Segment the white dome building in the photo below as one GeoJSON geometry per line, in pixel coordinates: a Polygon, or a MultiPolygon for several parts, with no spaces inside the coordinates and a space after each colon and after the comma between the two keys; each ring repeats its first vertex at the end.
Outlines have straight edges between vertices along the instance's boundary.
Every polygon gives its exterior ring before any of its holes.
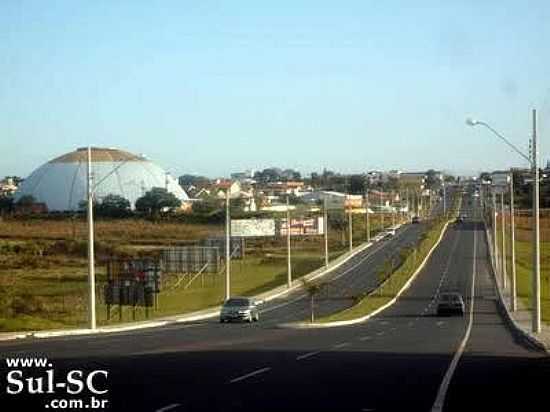
{"type": "MultiPolygon", "coordinates": [[[[124,151],[110,148],[98,148],[92,147],[91,152],[93,180],[95,187],[95,197],[98,201],[110,194],[120,195],[130,201],[133,209],[137,200],[153,187],[165,188],[179,199],[183,201],[188,200],[188,196],[175,179],[158,166],[142,156],[138,156],[124,151]]],[[[26,195],[32,195],[37,202],[46,204],[49,211],[73,211],[79,209],[79,204],[86,199],[87,187],[87,148],[80,148],[75,151],[56,158],[36,169],[20,186],[15,195],[15,201],[26,195]]]]}

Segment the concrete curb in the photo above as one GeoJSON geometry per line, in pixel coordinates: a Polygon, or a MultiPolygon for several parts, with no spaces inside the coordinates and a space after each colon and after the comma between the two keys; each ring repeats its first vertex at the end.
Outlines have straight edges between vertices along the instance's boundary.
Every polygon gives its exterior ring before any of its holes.
{"type": "Polygon", "coordinates": [[[510,328],[515,334],[532,346],[540,350],[550,354],[550,347],[548,346],[534,335],[520,326],[513,317],[506,303],[502,292],[500,283],[498,281],[496,274],[496,270],[494,266],[494,252],[492,247],[491,236],[486,225],[484,223],[486,239],[490,256],[490,261],[491,273],[496,286],[498,298],[499,307],[504,316],[504,317],[510,328]]]}
{"type": "MultiPolygon", "coordinates": [[[[51,330],[7,333],[3,335],[0,332],[0,342],[24,339],[29,338],[48,338],[68,336],[96,335],[129,331],[165,326],[172,324],[192,322],[218,317],[222,306],[218,306],[207,310],[183,315],[178,315],[154,320],[128,324],[108,326],[97,328],[96,330],[86,329],[51,330]]],[[[361,253],[370,247],[375,243],[369,242],[356,247],[353,251],[344,253],[332,262],[329,263],[328,267],[322,267],[301,278],[310,281],[317,279],[328,274],[341,266],[360,253],[361,253]]],[[[295,280],[290,289],[283,285],[269,291],[253,297],[268,302],[303,288],[302,280],[295,280]]]]}
{"type": "Polygon", "coordinates": [[[362,323],[386,309],[395,303],[402,293],[408,289],[417,276],[425,266],[434,251],[440,243],[451,221],[448,221],[443,228],[439,237],[435,244],[432,247],[424,259],[412,275],[398,292],[395,297],[385,304],[368,314],[361,317],[345,321],[339,321],[323,323],[308,323],[306,322],[282,324],[278,327],[293,329],[305,329],[328,328],[348,326],[362,323]]]}

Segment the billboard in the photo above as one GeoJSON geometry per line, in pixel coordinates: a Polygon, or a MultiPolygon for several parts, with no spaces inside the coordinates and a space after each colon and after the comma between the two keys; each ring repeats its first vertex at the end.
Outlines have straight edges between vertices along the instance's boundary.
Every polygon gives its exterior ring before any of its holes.
{"type": "Polygon", "coordinates": [[[508,173],[495,173],[491,175],[492,179],[492,185],[495,186],[508,186],[510,177],[508,173]]]}
{"type": "MultiPolygon", "coordinates": [[[[290,232],[291,236],[310,235],[324,235],[324,217],[315,217],[317,218],[295,219],[290,218],[290,232]]],[[[286,236],[288,232],[288,228],[287,219],[281,219],[280,222],[279,234],[282,236],[286,236]]]]}
{"type": "Polygon", "coordinates": [[[231,220],[231,237],[260,237],[275,236],[276,232],[276,227],[274,219],[240,219],[236,220],[231,220]]]}

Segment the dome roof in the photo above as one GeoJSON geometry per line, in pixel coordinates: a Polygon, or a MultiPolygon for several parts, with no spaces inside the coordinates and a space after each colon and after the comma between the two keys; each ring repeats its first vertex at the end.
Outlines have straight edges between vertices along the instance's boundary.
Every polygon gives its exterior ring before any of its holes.
{"type": "MultiPolygon", "coordinates": [[[[180,200],[188,200],[188,196],[173,177],[168,174],[161,168],[144,157],[135,155],[125,151],[111,148],[96,148],[91,148],[92,170],[95,188],[95,198],[99,200],[110,194],[116,194],[129,200],[133,209],[137,199],[154,187],[166,188],[180,200]]],[[[37,202],[45,203],[50,211],[61,211],[78,210],[80,202],[86,199],[87,181],[87,148],[80,148],[75,151],[60,156],[39,167],[21,184],[15,196],[16,202],[21,196],[32,195],[37,202]]]]}

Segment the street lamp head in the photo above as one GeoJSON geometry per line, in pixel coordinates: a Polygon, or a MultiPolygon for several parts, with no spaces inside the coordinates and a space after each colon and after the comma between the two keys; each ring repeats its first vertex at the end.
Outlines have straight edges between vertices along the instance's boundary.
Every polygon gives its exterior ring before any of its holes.
{"type": "Polygon", "coordinates": [[[479,122],[476,120],[471,118],[467,118],[466,120],[466,124],[470,126],[476,126],[479,122]]]}

